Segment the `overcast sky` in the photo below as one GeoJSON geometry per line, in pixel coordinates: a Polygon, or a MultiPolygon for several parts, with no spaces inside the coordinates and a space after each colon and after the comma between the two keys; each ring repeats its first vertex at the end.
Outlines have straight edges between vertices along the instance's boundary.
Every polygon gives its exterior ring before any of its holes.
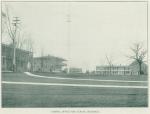
{"type": "Polygon", "coordinates": [[[45,50],[44,51],[44,55],[48,54],[61,57],[70,60],[70,65],[76,67],[81,67],[85,69],[94,69],[96,65],[101,65],[108,64],[106,60],[106,54],[112,60],[113,64],[127,64],[130,62],[125,56],[130,54],[130,47],[136,42],[143,42],[146,48],[147,38],[147,13],[146,2],[84,2],[74,2],[70,3],[64,2],[22,2],[20,3],[15,2],[11,3],[7,3],[11,11],[11,15],[20,17],[22,29],[27,32],[31,34],[32,38],[34,41],[34,48],[35,52],[34,56],[41,56],[41,49],[45,50]],[[67,22],[69,15],[70,17],[70,23],[67,22]]]}

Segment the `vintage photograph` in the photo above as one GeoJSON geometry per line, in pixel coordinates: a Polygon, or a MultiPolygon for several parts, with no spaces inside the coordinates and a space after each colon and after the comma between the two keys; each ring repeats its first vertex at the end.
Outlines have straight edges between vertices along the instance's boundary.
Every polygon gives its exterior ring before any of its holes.
{"type": "Polygon", "coordinates": [[[45,108],[88,107],[137,107],[148,107],[148,36],[148,1],[117,1],[79,1],[19,1],[3,1],[1,4],[1,53],[1,80],[2,108],[45,108]]]}

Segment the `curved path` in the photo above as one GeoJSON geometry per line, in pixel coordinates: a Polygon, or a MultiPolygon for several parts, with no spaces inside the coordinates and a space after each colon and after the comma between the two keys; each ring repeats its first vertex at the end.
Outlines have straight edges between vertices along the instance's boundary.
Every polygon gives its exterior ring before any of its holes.
{"type": "Polygon", "coordinates": [[[87,84],[89,85],[85,84],[69,84],[55,83],[41,83],[27,82],[16,82],[2,81],[3,84],[7,84],[20,85],[34,85],[49,86],[51,85],[56,86],[64,86],[79,87],[95,87],[93,88],[97,87],[112,88],[145,88],[145,89],[149,87],[145,86],[124,86],[110,85],[91,85],[87,84]]]}
{"type": "Polygon", "coordinates": [[[56,77],[52,77],[37,75],[33,74],[29,72],[25,72],[25,74],[29,75],[28,76],[40,78],[54,79],[65,80],[78,80],[83,81],[81,80],[88,81],[101,81],[105,82],[103,81],[108,82],[137,82],[142,83],[146,83],[149,81],[133,81],[119,80],[106,80],[92,79],[84,79],[70,78],[66,78],[56,77]]]}
{"type": "MultiPolygon", "coordinates": [[[[105,85],[101,84],[97,85],[89,84],[79,84],[69,83],[71,84],[67,83],[50,83],[34,82],[26,82],[10,81],[2,81],[3,84],[16,85],[34,85],[49,86],[63,86],[78,87],[97,87],[112,88],[148,88],[148,86],[144,86],[132,85],[133,86],[127,85],[124,86],[120,85],[109,85],[111,84],[105,85]]],[[[133,81],[117,80],[107,80],[91,79],[83,79],[69,78],[53,77],[42,76],[33,74],[28,72],[25,72],[26,75],[31,77],[40,78],[52,79],[65,80],[78,80],[83,81],[81,80],[92,81],[107,82],[125,82],[136,83],[134,82],[139,83],[147,83],[147,81],[133,81]]]]}

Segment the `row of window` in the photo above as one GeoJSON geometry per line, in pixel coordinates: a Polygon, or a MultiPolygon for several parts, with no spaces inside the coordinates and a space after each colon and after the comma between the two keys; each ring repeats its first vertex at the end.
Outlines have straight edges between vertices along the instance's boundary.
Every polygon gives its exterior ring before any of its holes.
{"type": "Polygon", "coordinates": [[[111,67],[113,68],[96,68],[96,70],[129,70],[131,68],[115,68],[111,67]]]}
{"type": "Polygon", "coordinates": [[[130,71],[96,71],[96,73],[101,74],[130,74],[132,72],[130,71]]]}

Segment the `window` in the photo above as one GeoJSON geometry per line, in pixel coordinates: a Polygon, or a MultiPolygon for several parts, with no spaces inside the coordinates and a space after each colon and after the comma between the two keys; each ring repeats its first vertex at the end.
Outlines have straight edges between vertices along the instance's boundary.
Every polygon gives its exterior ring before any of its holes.
{"type": "Polygon", "coordinates": [[[2,64],[5,65],[6,57],[4,56],[2,56],[2,64]]]}

